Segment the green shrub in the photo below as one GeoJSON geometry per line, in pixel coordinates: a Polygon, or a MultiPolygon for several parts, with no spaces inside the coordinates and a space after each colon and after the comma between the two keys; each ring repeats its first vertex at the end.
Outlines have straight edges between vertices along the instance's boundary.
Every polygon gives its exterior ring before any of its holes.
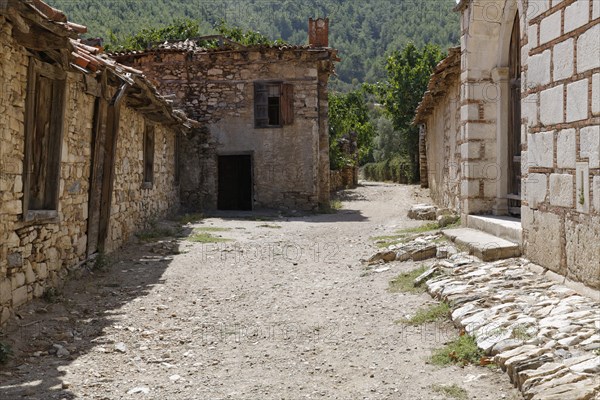
{"type": "Polygon", "coordinates": [[[405,292],[419,294],[417,293],[422,293],[426,290],[422,285],[418,286],[414,286],[415,279],[428,269],[425,265],[418,268],[407,272],[405,272],[400,274],[389,282],[389,286],[388,290],[393,293],[396,292],[405,292]]]}
{"type": "Polygon", "coordinates": [[[8,344],[0,342],[0,364],[5,364],[8,360],[12,354],[12,350],[10,346],[8,344]]]}
{"type": "Polygon", "coordinates": [[[390,181],[404,184],[417,182],[418,177],[414,174],[412,165],[408,156],[397,156],[390,159],[374,163],[369,163],[364,165],[363,170],[364,176],[366,180],[386,182],[384,181],[390,181]]]}
{"type": "Polygon", "coordinates": [[[434,351],[431,360],[433,364],[440,365],[446,365],[454,363],[465,364],[481,364],[481,360],[484,355],[482,351],[478,348],[474,337],[466,334],[460,336],[456,339],[450,342],[443,347],[434,351]]]}

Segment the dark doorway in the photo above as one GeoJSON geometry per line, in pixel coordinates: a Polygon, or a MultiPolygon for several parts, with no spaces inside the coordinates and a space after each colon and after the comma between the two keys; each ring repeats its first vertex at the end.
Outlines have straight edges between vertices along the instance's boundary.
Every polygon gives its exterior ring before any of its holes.
{"type": "Polygon", "coordinates": [[[513,23],[510,45],[509,69],[510,79],[510,99],[508,145],[508,205],[509,213],[514,216],[520,216],[521,198],[521,78],[521,56],[519,18],[518,12],[513,23]]]}
{"type": "Polygon", "coordinates": [[[252,210],[252,164],[250,155],[228,155],[228,156],[218,156],[218,209],[223,210],[252,210]]]}

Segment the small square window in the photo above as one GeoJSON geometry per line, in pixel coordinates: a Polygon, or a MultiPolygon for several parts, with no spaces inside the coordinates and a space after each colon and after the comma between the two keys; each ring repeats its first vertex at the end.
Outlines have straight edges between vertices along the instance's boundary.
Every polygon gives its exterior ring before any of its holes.
{"type": "Polygon", "coordinates": [[[279,127],[293,123],[293,86],[289,84],[284,84],[280,82],[255,82],[254,89],[255,113],[255,127],[259,128],[272,127],[279,127]]]}

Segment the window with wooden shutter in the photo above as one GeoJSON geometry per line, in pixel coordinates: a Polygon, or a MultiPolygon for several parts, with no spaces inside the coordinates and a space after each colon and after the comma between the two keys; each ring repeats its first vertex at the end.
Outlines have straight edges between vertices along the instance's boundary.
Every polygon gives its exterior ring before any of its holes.
{"type": "Polygon", "coordinates": [[[293,123],[293,85],[289,84],[283,84],[280,82],[255,82],[254,87],[254,99],[255,127],[260,128],[275,127],[279,127],[293,123]]]}
{"type": "Polygon", "coordinates": [[[28,74],[28,83],[26,105],[25,130],[24,190],[23,203],[24,221],[40,219],[57,217],[60,181],[60,169],[66,73],[58,67],[31,58],[28,74]]]}
{"type": "Polygon", "coordinates": [[[143,156],[144,166],[144,187],[151,187],[153,182],[154,157],[155,137],[154,125],[146,125],[144,137],[144,152],[143,156]]]}

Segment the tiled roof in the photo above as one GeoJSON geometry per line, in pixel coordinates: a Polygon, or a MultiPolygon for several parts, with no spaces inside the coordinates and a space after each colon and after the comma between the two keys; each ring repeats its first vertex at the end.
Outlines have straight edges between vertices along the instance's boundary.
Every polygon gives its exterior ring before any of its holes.
{"type": "Polygon", "coordinates": [[[49,31],[48,35],[55,35],[66,38],[65,47],[71,50],[69,61],[72,68],[88,75],[96,76],[104,72],[109,72],[120,81],[125,82],[136,89],[129,92],[127,104],[135,108],[138,103],[145,114],[151,118],[162,122],[181,125],[185,127],[195,126],[197,122],[187,118],[183,112],[172,108],[171,102],[159,94],[154,86],[145,77],[141,71],[135,69],[119,63],[105,54],[101,54],[101,49],[83,44],[78,37],[80,33],[87,33],[87,27],[69,22],[63,12],[52,7],[40,0],[8,0],[7,7],[0,9],[0,14],[6,13],[6,17],[10,20],[21,20],[14,23],[19,24],[31,23],[39,25],[49,31]],[[15,12],[25,17],[27,18],[15,17],[15,12]]]}

